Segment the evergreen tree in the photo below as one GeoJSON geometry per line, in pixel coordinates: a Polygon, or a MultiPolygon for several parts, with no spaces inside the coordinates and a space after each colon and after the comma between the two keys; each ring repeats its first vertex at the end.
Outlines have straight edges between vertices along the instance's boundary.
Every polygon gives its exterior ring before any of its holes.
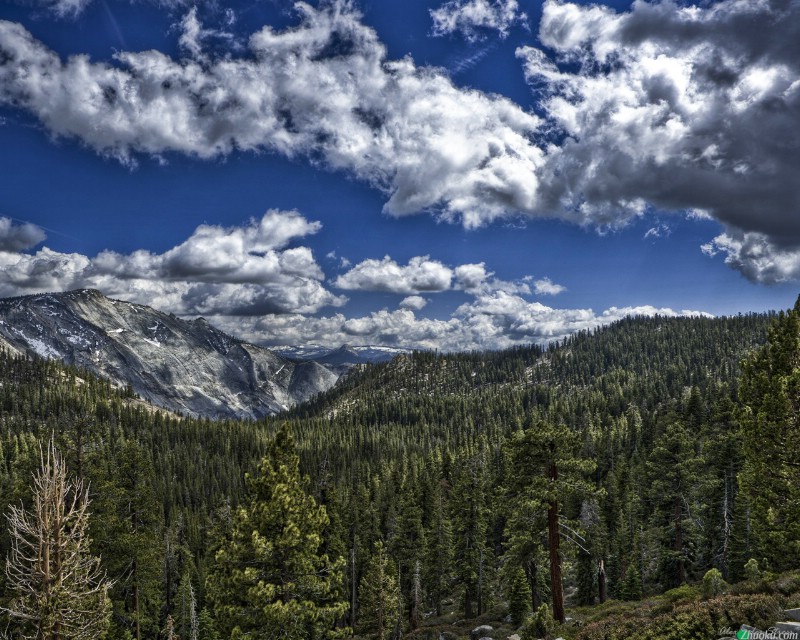
{"type": "Polygon", "coordinates": [[[771,570],[782,570],[795,566],[800,555],[800,449],[800,297],[793,309],[779,315],[769,333],[768,343],[744,362],[740,390],[742,409],[741,422],[745,462],[739,481],[748,498],[753,537],[759,557],[765,558],[771,570]]]}
{"type": "Polygon", "coordinates": [[[151,460],[142,447],[133,440],[120,443],[117,455],[106,460],[104,469],[93,472],[97,480],[93,486],[99,514],[94,527],[95,547],[102,555],[107,570],[114,583],[110,593],[114,607],[112,633],[120,636],[125,629],[129,630],[135,640],[154,637],[160,628],[162,551],[160,543],[161,512],[153,487],[155,475],[151,460]]]}
{"type": "Polygon", "coordinates": [[[701,474],[704,462],[697,449],[697,441],[678,417],[666,416],[666,430],[658,437],[649,457],[648,468],[652,500],[657,507],[652,515],[663,541],[662,566],[663,583],[668,587],[676,587],[687,581],[692,557],[692,550],[695,546],[695,522],[692,517],[692,508],[699,505],[698,497],[703,494],[703,478],[701,474]]]}
{"type": "Polygon", "coordinates": [[[541,421],[524,431],[517,432],[512,442],[512,455],[517,476],[515,480],[516,484],[525,483],[524,488],[517,491],[518,495],[527,496],[528,500],[539,505],[539,510],[546,510],[547,535],[553,617],[562,624],[565,619],[561,554],[560,549],[561,532],[560,528],[561,508],[567,499],[591,493],[592,489],[585,479],[585,475],[593,469],[593,463],[579,457],[580,445],[577,435],[564,425],[541,421]]]}
{"type": "Polygon", "coordinates": [[[448,594],[453,574],[453,533],[451,521],[448,513],[447,496],[445,492],[446,481],[442,480],[435,483],[430,516],[430,524],[425,539],[427,544],[424,575],[427,593],[437,616],[442,616],[442,602],[448,594]]]}
{"type": "Polygon", "coordinates": [[[637,561],[634,557],[628,564],[623,581],[619,589],[619,596],[621,600],[632,601],[641,599],[642,595],[642,580],[637,561]]]}
{"type": "Polygon", "coordinates": [[[524,620],[527,613],[530,609],[529,595],[527,578],[523,569],[519,566],[512,576],[508,591],[509,611],[512,623],[515,627],[519,627],[524,620]]]}
{"type": "Polygon", "coordinates": [[[332,561],[320,551],[323,530],[329,524],[326,512],[307,491],[308,480],[299,473],[299,459],[289,429],[283,426],[272,441],[256,475],[247,477],[250,498],[236,513],[230,538],[219,546],[208,580],[207,595],[213,607],[217,624],[225,636],[231,638],[263,637],[278,640],[312,640],[335,637],[334,624],[347,610],[347,603],[337,599],[342,578],[343,560],[332,561]]]}
{"type": "Polygon", "coordinates": [[[208,609],[205,608],[201,610],[199,617],[198,615],[199,640],[222,640],[217,630],[212,617],[208,609]]]}
{"type": "Polygon", "coordinates": [[[362,633],[367,633],[378,640],[387,640],[397,625],[402,608],[402,599],[398,582],[396,566],[387,553],[382,542],[377,541],[359,588],[360,604],[360,611],[359,626],[362,633]]]}

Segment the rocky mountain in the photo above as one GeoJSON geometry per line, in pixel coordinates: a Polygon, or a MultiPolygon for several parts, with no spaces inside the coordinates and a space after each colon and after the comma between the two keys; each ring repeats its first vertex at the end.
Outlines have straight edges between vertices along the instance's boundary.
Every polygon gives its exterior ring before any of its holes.
{"type": "Polygon", "coordinates": [[[276,349],[276,352],[285,357],[295,360],[317,362],[340,373],[344,373],[356,365],[384,363],[389,361],[402,354],[410,353],[410,350],[401,348],[382,346],[355,346],[346,344],[334,349],[314,345],[298,347],[283,347],[276,349]]]}
{"type": "Polygon", "coordinates": [[[95,290],[77,290],[71,292],[0,299],[0,346],[59,360],[89,370],[121,386],[129,386],[146,401],[175,412],[213,418],[258,418],[284,410],[332,387],[342,372],[340,367],[328,367],[314,360],[303,361],[286,358],[271,350],[240,341],[215,328],[202,318],[190,322],[145,306],[107,298],[95,290]]]}

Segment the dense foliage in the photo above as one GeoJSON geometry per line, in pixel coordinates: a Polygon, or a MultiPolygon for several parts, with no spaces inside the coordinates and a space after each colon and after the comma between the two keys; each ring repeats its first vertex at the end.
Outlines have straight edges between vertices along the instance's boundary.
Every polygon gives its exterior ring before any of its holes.
{"type": "MultiPolygon", "coordinates": [[[[418,353],[352,372],[334,390],[286,414],[254,424],[186,419],[150,409],[126,391],[60,364],[5,355],[0,358],[0,507],[30,500],[30,479],[37,463],[39,443],[53,435],[72,472],[90,482],[93,548],[113,582],[111,638],[154,637],[166,628],[183,639],[233,637],[295,607],[314,637],[350,627],[380,638],[416,626],[428,612],[478,616],[499,602],[511,602],[515,620],[553,600],[553,534],[560,542],[561,580],[568,604],[590,604],[606,598],[632,599],[700,579],[713,567],[729,582],[744,577],[746,562],[755,556],[765,569],[783,569],[797,553],[773,557],[765,550],[775,536],[754,521],[762,498],[737,481],[744,467],[756,478],[758,438],[770,437],[770,422],[751,419],[767,410],[756,404],[778,376],[789,389],[796,371],[763,362],[770,316],[749,315],[722,319],[637,318],[574,336],[546,350],[534,346],[496,353],[453,354],[418,353]],[[288,584],[320,594],[289,605],[280,590],[288,584]],[[279,522],[268,504],[277,500],[296,505],[279,522]],[[321,582],[310,585],[293,576],[307,570],[321,582]],[[249,561],[257,562],[264,575],[238,569],[249,561]],[[749,356],[740,396],[740,361],[749,356]],[[776,372],[771,378],[757,373],[769,366],[776,372]],[[293,433],[300,465],[287,438],[293,433]],[[564,471],[552,485],[552,468],[564,471]]],[[[772,337],[789,330],[782,315],[772,337]]],[[[0,551],[5,556],[10,540],[2,533],[0,551]]],[[[791,501],[781,519],[795,512],[791,501]]]]}

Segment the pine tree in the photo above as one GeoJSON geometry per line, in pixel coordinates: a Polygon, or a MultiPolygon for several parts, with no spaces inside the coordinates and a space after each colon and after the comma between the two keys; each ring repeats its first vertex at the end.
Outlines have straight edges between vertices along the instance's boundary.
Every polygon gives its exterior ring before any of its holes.
{"type": "Polygon", "coordinates": [[[6,566],[7,586],[13,597],[6,610],[17,629],[17,637],[50,640],[86,640],[102,637],[107,629],[110,606],[108,595],[109,584],[100,568],[100,559],[90,553],[88,493],[81,480],[70,480],[62,457],[51,443],[46,454],[42,452],[40,469],[34,476],[33,507],[29,510],[12,505],[7,516],[11,535],[11,549],[6,566]]]}
{"type": "Polygon", "coordinates": [[[246,477],[250,497],[235,515],[230,539],[221,543],[207,581],[207,595],[212,604],[217,624],[225,637],[244,638],[254,634],[279,640],[313,640],[336,637],[334,625],[347,609],[347,604],[337,598],[342,580],[343,560],[332,561],[321,552],[322,532],[329,522],[326,512],[307,491],[308,480],[300,476],[298,455],[288,428],[283,427],[272,441],[256,475],[246,477]]]}
{"type": "Polygon", "coordinates": [[[642,595],[642,580],[636,559],[634,557],[628,564],[623,581],[619,589],[619,596],[621,600],[632,601],[641,599],[642,595]]]}
{"type": "Polygon", "coordinates": [[[653,514],[654,522],[661,532],[664,550],[662,557],[662,574],[664,582],[668,587],[676,587],[687,581],[691,559],[690,550],[694,544],[695,525],[692,516],[692,505],[697,503],[696,497],[702,494],[703,479],[700,474],[705,462],[697,451],[697,443],[680,419],[668,415],[665,431],[657,438],[648,461],[648,471],[650,478],[650,489],[656,508],[653,514]]]}
{"type": "Polygon", "coordinates": [[[155,474],[151,460],[141,445],[133,441],[126,441],[120,444],[117,456],[107,461],[108,467],[102,474],[96,473],[98,480],[94,486],[98,517],[94,529],[96,545],[104,559],[104,564],[115,583],[110,593],[114,606],[112,632],[121,634],[125,629],[130,630],[134,640],[153,637],[158,633],[161,590],[162,559],[159,530],[162,521],[161,512],[153,487],[155,474]]]}
{"type": "Polygon", "coordinates": [[[425,538],[427,545],[425,556],[425,582],[428,594],[437,616],[442,616],[442,603],[448,592],[453,571],[452,561],[453,557],[453,536],[452,525],[447,510],[447,497],[445,493],[445,480],[435,483],[432,499],[432,507],[430,517],[430,524],[425,538]]]}
{"type": "Polygon", "coordinates": [[[509,611],[512,623],[515,627],[519,627],[522,623],[530,607],[529,595],[527,578],[523,569],[518,567],[511,577],[511,582],[508,589],[509,611]]]}
{"type": "Polygon", "coordinates": [[[217,630],[213,619],[208,609],[203,608],[198,617],[199,640],[222,640],[217,630]]]}
{"type": "Polygon", "coordinates": [[[359,626],[362,633],[367,633],[378,640],[387,640],[397,624],[402,611],[402,599],[399,586],[396,567],[386,551],[382,542],[377,541],[372,556],[360,584],[359,594],[360,598],[360,621],[359,626]]]}
{"type": "Polygon", "coordinates": [[[594,468],[593,464],[579,456],[580,444],[576,434],[564,425],[541,421],[526,430],[515,433],[511,446],[513,465],[516,473],[515,482],[518,486],[516,494],[533,506],[534,511],[545,509],[549,560],[551,596],[553,605],[553,617],[562,624],[565,619],[561,555],[560,551],[561,531],[560,525],[561,507],[568,498],[591,494],[592,488],[583,478],[594,468]]]}
{"type": "Polygon", "coordinates": [[[800,555],[800,449],[800,297],[793,309],[779,315],[769,333],[768,343],[744,362],[740,388],[740,400],[743,406],[741,422],[745,463],[739,480],[748,500],[752,533],[759,557],[765,558],[771,570],[782,570],[795,566],[800,555]]]}

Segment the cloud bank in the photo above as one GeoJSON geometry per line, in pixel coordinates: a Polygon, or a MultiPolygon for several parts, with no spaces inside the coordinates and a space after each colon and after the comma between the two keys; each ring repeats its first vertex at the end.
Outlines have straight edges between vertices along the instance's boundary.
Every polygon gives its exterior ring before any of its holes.
{"type": "Polygon", "coordinates": [[[142,249],[127,255],[107,250],[92,258],[78,254],[59,253],[45,247],[32,254],[19,252],[43,241],[45,236],[35,225],[15,225],[6,218],[0,218],[0,297],[83,288],[97,288],[106,294],[184,315],[225,315],[244,316],[268,313],[314,313],[326,306],[342,306],[347,298],[332,293],[323,285],[324,275],[308,247],[289,247],[293,241],[317,232],[321,226],[316,222],[309,222],[298,213],[270,210],[259,220],[251,220],[246,226],[229,228],[202,224],[185,242],[159,255],[142,249]]]}
{"type": "Polygon", "coordinates": [[[557,309],[502,292],[481,294],[473,301],[460,306],[448,319],[418,317],[410,307],[392,311],[385,309],[361,317],[349,318],[340,313],[324,317],[313,317],[298,315],[274,315],[257,318],[246,318],[241,321],[223,317],[212,319],[219,326],[250,341],[274,345],[319,344],[333,347],[343,344],[372,344],[452,351],[498,349],[533,343],[545,345],[578,331],[596,328],[629,316],[648,315],[675,316],[708,315],[697,311],[677,311],[649,306],[627,307],[612,307],[600,313],[587,309],[557,309]]]}
{"type": "Polygon", "coordinates": [[[365,291],[385,291],[399,295],[410,294],[397,301],[397,310],[384,309],[352,318],[340,312],[325,316],[326,309],[345,306],[347,299],[327,289],[324,274],[307,247],[293,245],[321,229],[319,223],[308,220],[296,211],[272,211],[237,228],[202,224],[183,242],[160,254],[140,249],[129,254],[105,251],[92,258],[76,253],[60,253],[43,246],[34,253],[25,253],[46,238],[37,226],[0,217],[0,297],[94,287],[105,294],[187,317],[202,315],[229,333],[260,344],[277,345],[321,344],[334,347],[346,343],[373,344],[457,351],[471,349],[497,349],[534,342],[544,344],[578,331],[604,325],[629,315],[696,315],[700,312],[659,309],[650,306],[611,308],[598,314],[589,309],[558,309],[524,298],[534,291],[538,294],[555,294],[565,289],[546,278],[535,280],[531,276],[512,282],[496,278],[482,263],[449,267],[427,256],[414,257],[403,267],[388,256],[381,260],[364,260],[333,282],[334,287],[365,291]],[[433,293],[459,290],[467,300],[443,320],[418,316],[430,300],[415,292],[433,293]]]}

